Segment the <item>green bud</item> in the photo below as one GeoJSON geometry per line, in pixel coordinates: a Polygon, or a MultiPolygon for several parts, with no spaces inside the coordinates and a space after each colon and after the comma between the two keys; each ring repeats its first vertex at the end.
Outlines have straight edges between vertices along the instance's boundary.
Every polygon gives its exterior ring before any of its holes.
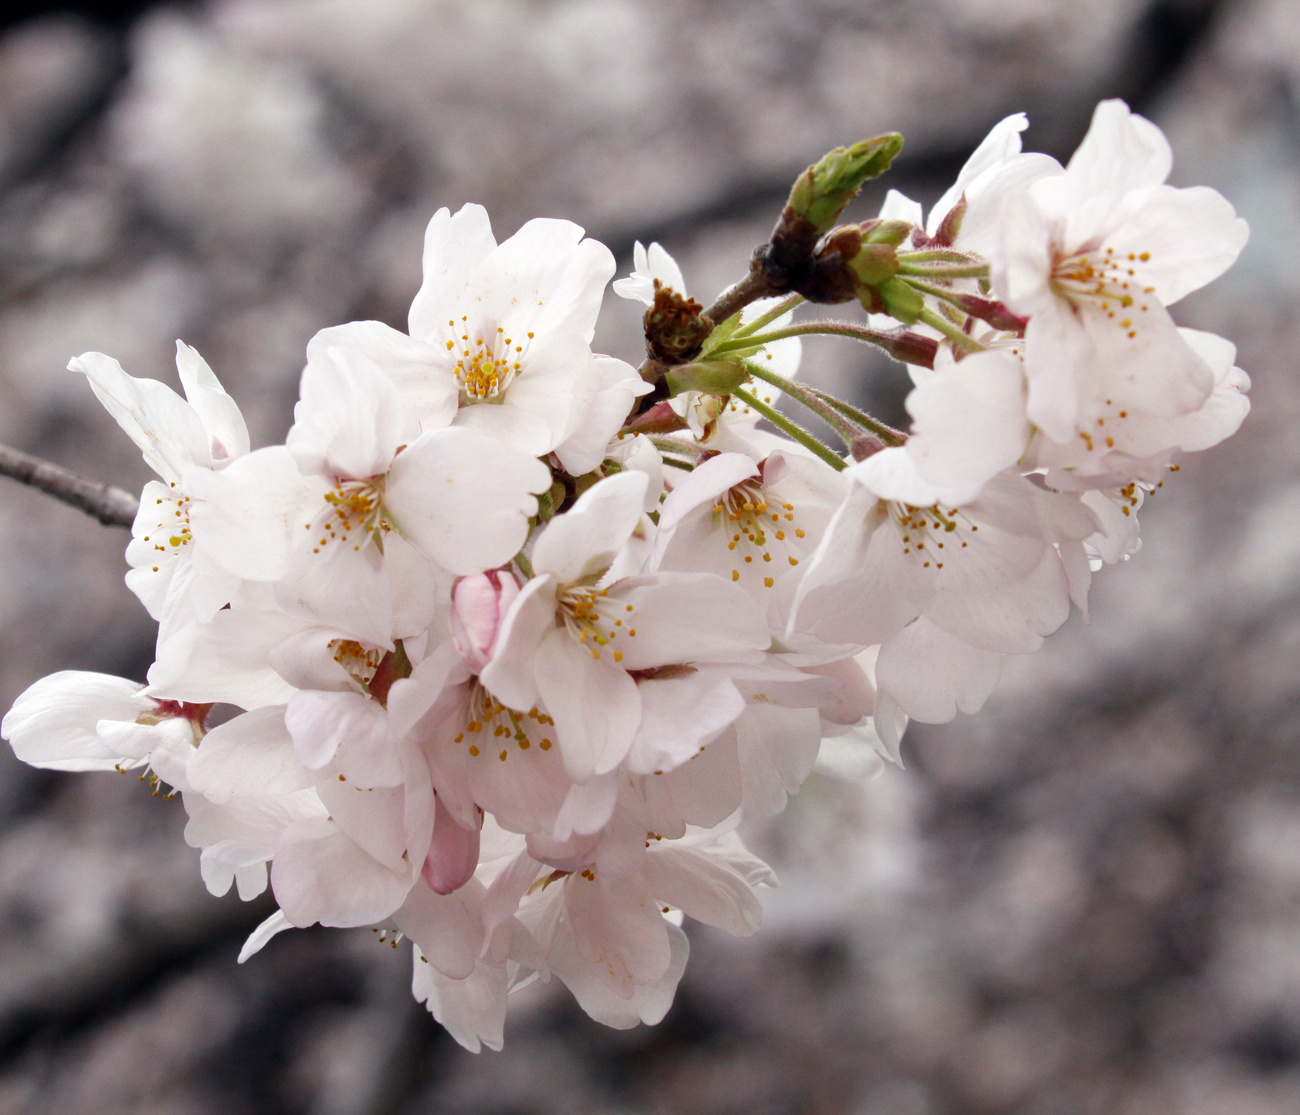
{"type": "Polygon", "coordinates": [[[886,244],[896,248],[911,235],[915,227],[909,222],[898,219],[876,219],[863,222],[860,226],[864,243],[877,244],[886,244]]]}
{"type": "Polygon", "coordinates": [[[850,270],[862,285],[873,287],[878,286],[898,273],[898,261],[894,247],[886,243],[871,243],[863,242],[856,253],[846,261],[850,270]]]}
{"type": "Polygon", "coordinates": [[[665,376],[670,395],[675,396],[689,390],[694,390],[714,395],[727,395],[747,381],[750,375],[741,364],[724,360],[696,362],[671,368],[665,376]]]}
{"type": "MultiPolygon", "coordinates": [[[[912,324],[918,321],[924,308],[924,302],[922,294],[901,278],[893,277],[873,288],[878,300],[876,306],[868,306],[868,309],[881,310],[904,324],[912,324]]],[[[867,306],[865,298],[862,303],[867,306]]]]}
{"type": "Polygon", "coordinates": [[[897,133],[888,133],[856,143],[848,148],[840,147],[833,150],[803,172],[796,181],[789,198],[788,207],[811,224],[819,234],[829,230],[866,181],[884,174],[903,146],[903,137],[897,133]]]}

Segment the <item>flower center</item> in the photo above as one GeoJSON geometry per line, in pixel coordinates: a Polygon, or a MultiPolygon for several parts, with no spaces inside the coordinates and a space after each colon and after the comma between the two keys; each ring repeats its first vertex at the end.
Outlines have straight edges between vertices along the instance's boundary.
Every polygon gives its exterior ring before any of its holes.
{"type": "Polygon", "coordinates": [[[339,663],[352,679],[367,691],[386,652],[376,647],[368,647],[354,640],[342,639],[334,639],[329,642],[328,647],[335,661],[339,663]]]}
{"type": "Polygon", "coordinates": [[[923,508],[898,503],[889,503],[889,509],[898,526],[905,554],[914,554],[924,567],[942,569],[955,552],[968,547],[968,541],[961,537],[962,533],[976,532],[979,528],[977,524],[967,522],[958,509],[943,510],[938,504],[923,508]]]}
{"type": "Polygon", "coordinates": [[[624,656],[622,650],[612,649],[611,644],[621,635],[625,638],[634,638],[636,634],[634,605],[609,596],[608,590],[585,586],[565,586],[559,592],[557,598],[557,619],[573,637],[590,649],[593,659],[600,660],[603,649],[610,649],[614,663],[620,663],[624,656]]]}
{"type": "Polygon", "coordinates": [[[546,714],[534,707],[523,713],[504,705],[474,679],[467,704],[467,716],[465,726],[454,738],[454,743],[467,745],[470,756],[476,758],[485,753],[494,754],[503,763],[509,758],[509,744],[513,743],[520,751],[529,751],[535,742],[541,751],[549,751],[553,745],[552,739],[543,733],[544,729],[554,727],[554,721],[546,714]]]}
{"type": "MultiPolygon", "coordinates": [[[[156,498],[157,524],[141,540],[152,545],[152,549],[161,556],[155,560],[161,561],[177,556],[190,544],[192,537],[188,509],[191,500],[188,496],[172,491],[165,497],[156,498]]],[[[152,565],[152,570],[157,573],[160,565],[152,565]]],[[[175,488],[174,481],[170,487],[175,488]]]]}
{"type": "Polygon", "coordinates": [[[447,350],[458,354],[454,371],[461,389],[461,406],[498,399],[523,368],[522,360],[527,342],[533,338],[531,331],[522,342],[506,335],[503,326],[485,330],[480,334],[473,334],[469,328],[467,316],[463,316],[459,328],[453,319],[448,323],[456,335],[446,342],[447,350]]]}
{"type": "Polygon", "coordinates": [[[360,550],[367,541],[372,541],[382,553],[384,536],[392,528],[383,515],[382,495],[376,478],[367,480],[338,480],[332,490],[326,492],[323,498],[327,507],[314,523],[307,523],[307,529],[318,528],[321,535],[313,551],[317,553],[331,542],[347,543],[352,540],[354,550],[360,550]]]}
{"type": "Polygon", "coordinates": [[[779,561],[774,567],[773,549],[783,553],[787,566],[797,566],[800,559],[790,552],[792,545],[791,534],[796,539],[803,539],[806,531],[794,525],[794,505],[786,502],[769,504],[768,494],[758,481],[748,480],[730,488],[713,507],[714,518],[727,534],[727,547],[729,551],[741,550],[741,561],[732,570],[732,582],[739,582],[742,577],[742,566],[748,573],[759,574],[764,588],[774,588],[776,578],[773,571],[783,567],[779,561]]]}
{"type": "Polygon", "coordinates": [[[1133,339],[1138,333],[1138,315],[1149,311],[1154,287],[1144,286],[1138,275],[1139,267],[1150,260],[1150,252],[1120,254],[1110,247],[1058,257],[1055,261],[1050,281],[1053,291],[1076,309],[1099,312],[1133,339]]]}

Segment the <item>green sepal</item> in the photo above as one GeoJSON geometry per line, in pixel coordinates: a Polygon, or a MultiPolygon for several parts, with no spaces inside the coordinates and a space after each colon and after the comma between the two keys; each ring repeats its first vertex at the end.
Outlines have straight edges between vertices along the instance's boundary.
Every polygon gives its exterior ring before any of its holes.
{"type": "Polygon", "coordinates": [[[729,395],[748,380],[750,375],[743,365],[729,360],[713,360],[696,362],[671,368],[665,377],[670,396],[675,396],[689,390],[693,390],[715,395],[729,395]]]}
{"type": "Polygon", "coordinates": [[[831,228],[865,182],[886,172],[903,146],[903,137],[897,133],[888,133],[852,144],[849,148],[839,147],[828,153],[801,174],[794,185],[787,204],[795,213],[809,221],[820,234],[831,228]]]}

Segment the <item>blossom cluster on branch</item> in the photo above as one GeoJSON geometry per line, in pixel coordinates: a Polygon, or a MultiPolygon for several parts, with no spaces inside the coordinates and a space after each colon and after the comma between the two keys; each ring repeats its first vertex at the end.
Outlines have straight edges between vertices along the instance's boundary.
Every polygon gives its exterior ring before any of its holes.
{"type": "Polygon", "coordinates": [[[535,219],[499,245],[480,206],[432,217],[407,334],[373,321],[326,328],[309,342],[293,424],[283,444],[252,450],[241,413],[197,352],[177,343],[183,397],[95,352],[71,361],[159,477],[144,487],[129,546],[127,582],[160,626],[149,682],[61,671],[30,686],[4,718],[3,733],[23,761],[51,769],[137,771],[160,792],[181,793],[207,888],[251,899],[270,885],[279,908],[249,939],[240,961],[291,926],[367,926],[414,943],[413,992],[464,1047],[501,1047],[508,994],[536,979],[560,979],[593,1018],[616,1028],[660,1020],[670,1005],[689,950],[682,915],[743,935],[756,930],[771,870],[742,846],[737,820],[775,815],[813,770],[864,778],[897,755],[908,718],[937,723],[982,707],[1008,655],[1031,653],[1087,598],[1092,573],[1137,551],[1137,508],[1180,453],[1214,446],[1243,422],[1248,383],[1227,340],[1174,325],[1167,307],[1227,269],[1246,241],[1246,225],[1213,189],[1169,187],[1170,147],[1155,125],[1107,101],[1069,164],[1021,150],[1022,115],[996,126],[931,213],[893,191],[877,219],[837,223],[863,182],[887,169],[902,140],[889,135],[833,152],[800,176],[773,232],[742,280],[707,308],[690,297],[678,266],[659,245],[637,246],[634,272],[613,289],[646,305],[647,357],[639,369],[590,349],[613,255],[567,220],[535,219]],[[823,333],[873,343],[908,364],[907,434],[797,379],[801,336],[823,333]],[[801,302],[862,304],[867,323],[794,321],[801,302]],[[844,446],[827,448],[777,407],[782,395],[824,420],[844,446]]]}

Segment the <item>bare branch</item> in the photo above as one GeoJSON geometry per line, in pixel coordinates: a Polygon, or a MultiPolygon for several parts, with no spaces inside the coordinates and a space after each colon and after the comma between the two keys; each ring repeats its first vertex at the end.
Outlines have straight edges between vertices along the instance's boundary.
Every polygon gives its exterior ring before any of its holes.
{"type": "Polygon", "coordinates": [[[0,443],[0,475],[8,476],[87,513],[105,525],[131,527],[138,507],[137,498],[120,488],[87,480],[61,467],[0,443]]]}

